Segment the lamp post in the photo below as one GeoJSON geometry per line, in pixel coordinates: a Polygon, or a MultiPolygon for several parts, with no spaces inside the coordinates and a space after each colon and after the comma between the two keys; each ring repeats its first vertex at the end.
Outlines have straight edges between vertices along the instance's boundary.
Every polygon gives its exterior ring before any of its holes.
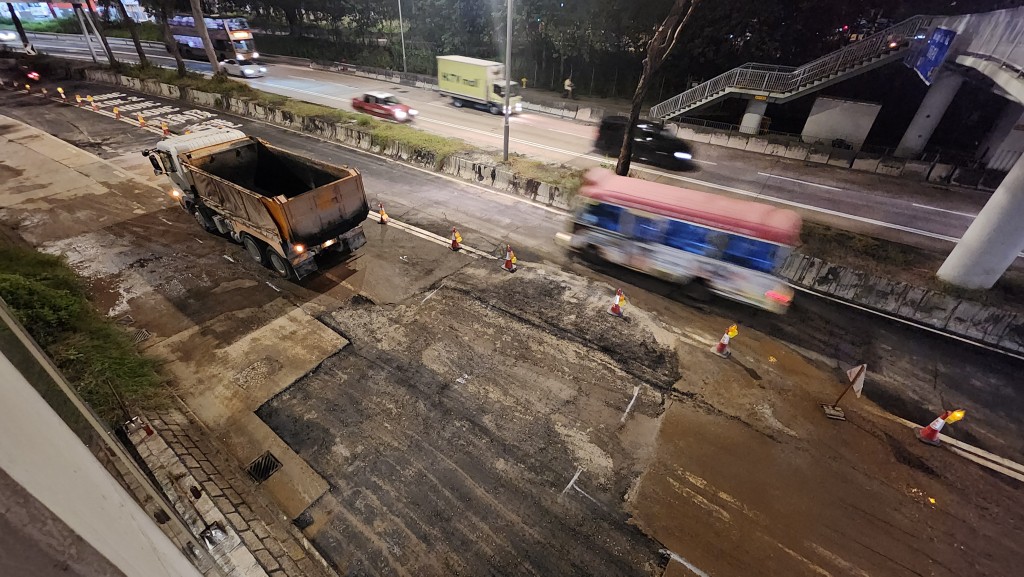
{"type": "Polygon", "coordinates": [[[400,23],[400,34],[402,50],[403,68],[403,72],[407,72],[406,57],[405,45],[404,38],[404,25],[402,15],[401,0],[398,0],[398,12],[400,23]]]}
{"type": "Polygon", "coordinates": [[[513,16],[513,0],[507,0],[506,54],[505,55],[505,83],[504,106],[504,116],[503,159],[507,163],[509,158],[510,122],[511,109],[510,102],[511,74],[512,35],[513,16]]]}

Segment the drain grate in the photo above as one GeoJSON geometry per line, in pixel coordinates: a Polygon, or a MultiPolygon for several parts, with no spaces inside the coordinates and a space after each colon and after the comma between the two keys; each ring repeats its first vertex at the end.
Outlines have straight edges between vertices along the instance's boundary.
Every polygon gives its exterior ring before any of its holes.
{"type": "Polygon", "coordinates": [[[152,335],[150,332],[144,329],[139,329],[134,335],[133,340],[134,344],[138,344],[149,339],[152,335]]]}
{"type": "Polygon", "coordinates": [[[253,461],[247,468],[249,475],[258,483],[265,481],[282,467],[281,462],[268,451],[253,461]]]}

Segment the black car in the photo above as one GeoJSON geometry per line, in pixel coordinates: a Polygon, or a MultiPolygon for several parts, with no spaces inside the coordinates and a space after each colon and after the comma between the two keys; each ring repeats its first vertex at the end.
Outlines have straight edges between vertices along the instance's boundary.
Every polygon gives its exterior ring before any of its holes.
{"type": "MultiPolygon", "coordinates": [[[[634,139],[632,160],[671,170],[684,171],[692,171],[698,169],[693,159],[693,148],[690,144],[667,133],[662,125],[657,123],[641,120],[634,131],[634,139]]],[[[598,132],[596,148],[606,154],[617,156],[621,147],[628,118],[623,116],[610,116],[602,119],[598,132]]]]}

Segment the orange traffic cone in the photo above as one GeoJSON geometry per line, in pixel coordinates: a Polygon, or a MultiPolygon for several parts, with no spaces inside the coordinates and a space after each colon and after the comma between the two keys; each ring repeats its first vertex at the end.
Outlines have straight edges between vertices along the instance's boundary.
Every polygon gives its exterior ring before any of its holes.
{"type": "Polygon", "coordinates": [[[918,437],[922,442],[936,446],[940,446],[940,433],[946,421],[946,418],[950,416],[950,411],[945,411],[929,425],[918,430],[918,437]]]}
{"type": "Polygon", "coordinates": [[[83,99],[82,99],[81,95],[77,94],[75,96],[77,106],[80,107],[82,106],[83,99]]]}
{"type": "Polygon", "coordinates": [[[115,106],[113,108],[114,118],[120,120],[121,118],[121,114],[119,108],[115,106]]]}
{"type": "Polygon", "coordinates": [[[457,251],[461,249],[462,236],[461,236],[455,227],[453,227],[452,230],[451,244],[450,249],[453,251],[457,251]]]}
{"type": "Polygon", "coordinates": [[[170,131],[168,126],[166,122],[161,123],[162,133],[165,138],[166,137],[170,136],[170,131]]]}
{"type": "Polygon", "coordinates": [[[613,303],[608,311],[612,315],[624,318],[622,307],[626,301],[623,291],[621,289],[617,289],[614,298],[613,303]]]}
{"type": "Polygon", "coordinates": [[[712,352],[724,358],[729,358],[731,355],[730,343],[732,338],[735,338],[738,334],[738,327],[734,324],[729,327],[720,340],[712,349],[712,352]]]}
{"type": "Polygon", "coordinates": [[[66,103],[67,101],[67,97],[62,87],[58,87],[58,92],[63,102],[66,103]]]}
{"type": "Polygon", "coordinates": [[[98,109],[97,105],[92,96],[88,95],[86,98],[91,107],[93,111],[97,111],[98,109]]]}
{"type": "Polygon", "coordinates": [[[503,269],[511,273],[517,270],[516,262],[517,262],[516,256],[512,250],[510,245],[507,245],[506,256],[502,266],[503,269]]]}
{"type": "Polygon", "coordinates": [[[951,424],[961,420],[965,414],[965,410],[959,409],[954,411],[945,411],[931,423],[926,427],[919,429],[917,433],[918,439],[926,443],[936,446],[940,446],[940,433],[946,423],[951,424]]]}
{"type": "Polygon", "coordinates": [[[379,211],[379,224],[388,224],[389,218],[384,208],[382,203],[378,203],[379,211]]]}
{"type": "Polygon", "coordinates": [[[142,114],[141,113],[137,113],[137,118],[139,126],[140,127],[144,127],[146,126],[146,122],[142,114]]]}

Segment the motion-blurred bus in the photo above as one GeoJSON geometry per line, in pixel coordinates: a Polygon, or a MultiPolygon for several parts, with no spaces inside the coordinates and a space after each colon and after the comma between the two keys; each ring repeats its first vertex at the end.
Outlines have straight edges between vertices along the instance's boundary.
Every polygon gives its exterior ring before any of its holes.
{"type": "MultiPolygon", "coordinates": [[[[245,61],[255,60],[260,56],[255,48],[253,37],[247,21],[243,18],[218,16],[214,15],[204,18],[215,51],[219,62],[230,59],[245,61]]],[[[195,27],[195,18],[190,15],[175,15],[169,19],[168,24],[184,59],[206,60],[207,58],[199,33],[195,27]]]]}
{"type": "Polygon", "coordinates": [[[579,205],[572,218],[570,234],[558,236],[572,249],[589,257],[604,260],[670,281],[684,283],[699,279],[715,294],[778,313],[785,313],[792,300],[794,292],[776,272],[799,241],[802,221],[796,212],[765,204],[726,197],[617,175],[605,169],[592,169],[586,174],[577,199],[579,205]]]}

